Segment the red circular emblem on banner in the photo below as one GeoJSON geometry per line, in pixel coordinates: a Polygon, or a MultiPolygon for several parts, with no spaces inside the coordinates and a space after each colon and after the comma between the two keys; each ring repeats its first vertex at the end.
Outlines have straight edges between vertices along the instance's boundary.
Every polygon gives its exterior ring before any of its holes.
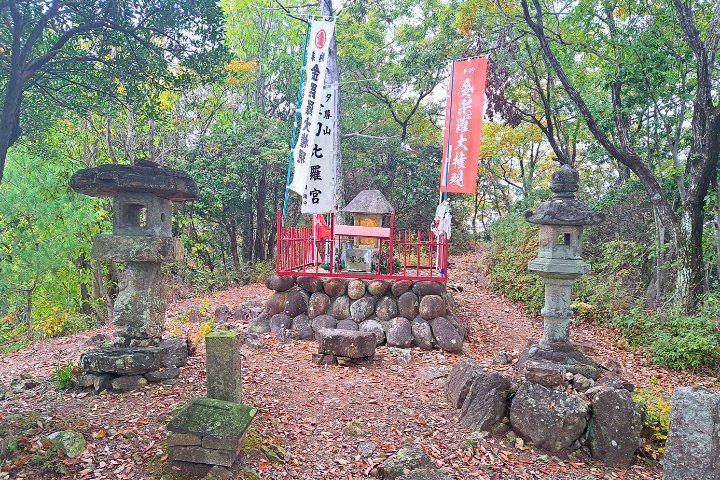
{"type": "Polygon", "coordinates": [[[315,46],[318,48],[322,48],[324,45],[326,41],[326,33],[324,29],[319,31],[316,35],[315,40],[315,46]]]}

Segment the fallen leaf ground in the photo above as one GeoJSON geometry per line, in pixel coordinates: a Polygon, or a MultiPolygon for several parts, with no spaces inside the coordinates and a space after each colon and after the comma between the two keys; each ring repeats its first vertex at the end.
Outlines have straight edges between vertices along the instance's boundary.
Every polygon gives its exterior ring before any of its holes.
{"type": "MultiPolygon", "coordinates": [[[[405,444],[418,444],[456,479],[661,479],[661,465],[649,458],[638,458],[628,470],[611,469],[590,461],[572,462],[548,457],[545,452],[510,441],[506,435],[484,439],[473,452],[465,441],[471,433],[458,422],[457,412],[446,404],[443,392],[444,378],[432,379],[433,368],[454,366],[459,356],[413,349],[413,364],[398,366],[387,349],[379,348],[379,360],[364,367],[314,366],[309,359],[316,350],[315,342],[278,343],[270,334],[267,345],[259,350],[243,349],[243,402],[260,408],[247,446],[281,446],[288,453],[284,463],[272,463],[257,450],[242,454],[232,469],[238,479],[242,468],[253,468],[263,479],[371,479],[374,466],[405,444]],[[358,441],[371,441],[376,450],[366,459],[359,454],[358,441]]],[[[41,382],[38,387],[0,402],[0,428],[9,428],[18,438],[18,450],[0,470],[0,478],[157,479],[166,474],[176,479],[193,479],[205,474],[201,471],[183,473],[166,459],[165,424],[189,397],[205,395],[203,347],[183,368],[180,380],[173,386],[150,384],[143,391],[99,396],[85,389],[55,390],[49,376],[61,351],[63,361],[76,361],[91,336],[100,333],[111,334],[112,328],[107,327],[66,337],[43,340],[13,354],[0,355],[0,381],[5,384],[25,371],[41,382]],[[50,432],[70,428],[80,431],[88,442],[88,450],[77,459],[62,458],[39,441],[50,432]]],[[[528,339],[539,338],[543,321],[489,290],[479,264],[479,249],[454,258],[448,282],[463,289],[455,294],[459,317],[469,325],[469,342],[463,354],[490,366],[493,355],[498,350],[518,352],[526,347],[528,339]]],[[[610,329],[584,324],[572,327],[571,340],[594,345],[603,355],[617,359],[624,368],[623,376],[640,388],[652,387],[657,394],[668,399],[674,386],[701,385],[717,389],[717,378],[654,367],[643,353],[629,349],[620,335],[610,329]]],[[[168,322],[182,308],[204,302],[213,310],[224,303],[232,309],[251,300],[262,300],[270,293],[261,284],[233,288],[206,297],[187,299],[168,306],[168,322]]],[[[167,327],[191,336],[197,332],[199,324],[175,322],[167,327]]]]}

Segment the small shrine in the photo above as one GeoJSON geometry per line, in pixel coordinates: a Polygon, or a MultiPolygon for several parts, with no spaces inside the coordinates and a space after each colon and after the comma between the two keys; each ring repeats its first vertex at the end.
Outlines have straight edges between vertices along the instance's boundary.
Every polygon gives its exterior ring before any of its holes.
{"type": "Polygon", "coordinates": [[[353,214],[354,220],[354,226],[362,227],[381,236],[377,237],[371,236],[365,237],[357,236],[353,238],[352,248],[346,247],[345,252],[345,263],[347,271],[359,271],[370,272],[378,267],[380,248],[380,238],[387,238],[390,229],[382,229],[383,217],[394,213],[394,209],[379,190],[363,190],[341,211],[353,214]]]}
{"type": "Polygon", "coordinates": [[[287,227],[282,224],[281,212],[278,210],[277,275],[292,275],[353,278],[406,280],[430,280],[447,281],[447,245],[448,239],[446,234],[435,235],[433,231],[428,232],[394,231],[394,208],[379,190],[363,190],[341,211],[352,214],[352,225],[340,225],[335,222],[336,215],[331,212],[329,226],[320,214],[313,215],[313,228],[287,227]]]}

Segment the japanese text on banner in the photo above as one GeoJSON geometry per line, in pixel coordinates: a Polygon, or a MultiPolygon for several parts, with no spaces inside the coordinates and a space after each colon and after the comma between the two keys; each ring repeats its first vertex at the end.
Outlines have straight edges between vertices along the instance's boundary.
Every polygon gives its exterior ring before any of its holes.
{"type": "Polygon", "coordinates": [[[309,175],[306,188],[304,192],[301,210],[302,213],[330,213],[333,209],[334,190],[336,185],[335,172],[335,154],[333,140],[333,132],[337,124],[335,109],[335,96],[337,92],[337,84],[325,88],[322,93],[321,101],[315,136],[315,144],[313,148],[310,164],[309,175]]]}
{"type": "Polygon", "coordinates": [[[457,61],[454,66],[454,79],[448,83],[453,85],[452,97],[448,96],[445,121],[445,131],[443,143],[443,157],[441,175],[440,190],[445,192],[447,180],[447,191],[459,193],[474,193],[476,188],[476,181],[481,133],[484,96],[486,78],[487,58],[476,58],[476,59],[457,61]],[[447,126],[449,121],[453,122],[451,126],[447,126]],[[448,149],[448,133],[450,140],[448,149]],[[452,116],[450,111],[452,102],[452,116]]]}
{"type": "Polygon", "coordinates": [[[295,169],[293,180],[288,188],[302,195],[304,194],[310,172],[311,160],[315,146],[316,127],[322,101],[322,94],[326,73],[329,45],[334,32],[335,22],[335,17],[315,17],[312,22],[312,27],[306,65],[306,81],[303,99],[300,112],[302,117],[299,126],[299,136],[293,152],[293,161],[295,169]]]}

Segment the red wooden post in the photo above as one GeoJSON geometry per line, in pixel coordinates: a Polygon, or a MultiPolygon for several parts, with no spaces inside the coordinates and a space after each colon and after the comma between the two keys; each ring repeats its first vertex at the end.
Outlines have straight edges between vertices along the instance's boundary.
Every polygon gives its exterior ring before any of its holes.
{"type": "Polygon", "coordinates": [[[330,226],[331,230],[330,241],[331,239],[330,246],[330,256],[329,269],[329,273],[333,273],[334,262],[335,256],[334,246],[335,240],[334,233],[335,221],[336,217],[334,211],[331,215],[331,224],[330,226]]]}
{"type": "Polygon", "coordinates": [[[282,224],[281,215],[281,211],[282,210],[278,209],[277,216],[277,228],[276,233],[277,231],[276,244],[276,272],[280,274],[281,268],[280,258],[281,248],[281,234],[282,224]]]}
{"type": "Polygon", "coordinates": [[[389,251],[389,265],[388,272],[391,277],[393,273],[393,259],[394,237],[394,211],[390,215],[390,228],[389,251]]]}

